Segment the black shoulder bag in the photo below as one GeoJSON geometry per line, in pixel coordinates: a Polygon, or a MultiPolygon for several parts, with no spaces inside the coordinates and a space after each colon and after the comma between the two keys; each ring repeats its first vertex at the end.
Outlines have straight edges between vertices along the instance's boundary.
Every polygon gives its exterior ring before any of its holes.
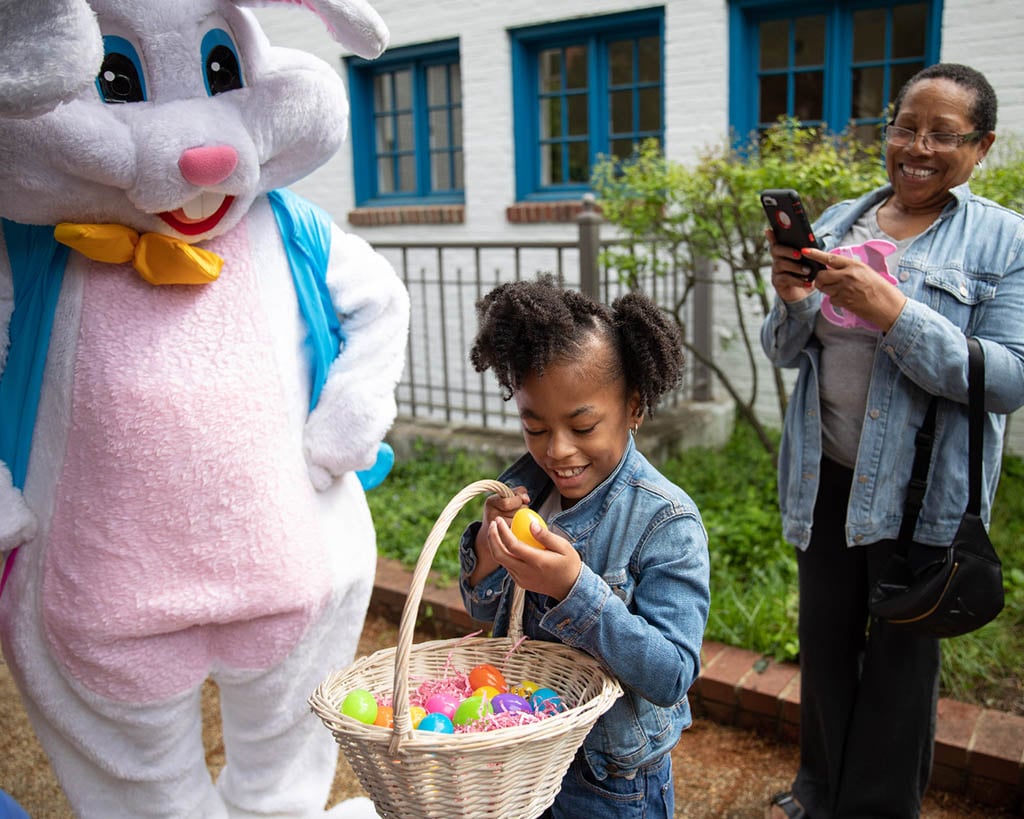
{"type": "Polygon", "coordinates": [[[940,638],[958,636],[977,629],[994,619],[1003,608],[1004,596],[1001,562],[980,519],[983,449],[984,355],[978,340],[969,337],[969,500],[953,542],[946,548],[913,543],[913,534],[924,496],[934,435],[937,399],[933,398],[915,442],[916,452],[895,554],[890,558],[870,593],[869,608],[872,616],[906,626],[927,635],[940,638]]]}

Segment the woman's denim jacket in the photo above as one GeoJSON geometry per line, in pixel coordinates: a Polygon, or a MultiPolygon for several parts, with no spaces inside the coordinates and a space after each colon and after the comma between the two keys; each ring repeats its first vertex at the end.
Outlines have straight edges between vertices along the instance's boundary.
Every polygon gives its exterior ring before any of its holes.
{"type": "MultiPolygon", "coordinates": [[[[930,474],[914,540],[924,543],[948,546],[956,531],[968,497],[967,336],[978,337],[984,352],[986,376],[982,516],[987,526],[1000,470],[1005,415],[1024,405],[1024,217],[974,194],[966,183],[951,190],[953,198],[936,221],[908,246],[894,274],[908,301],[892,327],[878,338],[846,521],[847,545],[897,538],[914,454],[915,438],[932,395],[940,396],[930,474]]],[[[761,343],[775,366],[800,368],[786,414],[779,461],[779,494],[785,539],[804,550],[809,543],[822,449],[818,387],[820,345],[813,331],[823,295],[815,289],[805,300],[788,304],[777,298],[762,326],[761,343]]],[[[892,194],[888,185],[857,199],[830,206],[813,228],[826,249],[834,248],[862,213],[892,194]]]]}
{"type": "MultiPolygon", "coordinates": [[[[687,692],[699,672],[700,652],[709,609],[709,560],[707,538],[697,507],[687,495],[658,472],[636,449],[631,437],[620,464],[604,482],[570,508],[548,518],[549,526],[571,541],[583,559],[582,571],[568,595],[561,602],[528,591],[525,595],[523,633],[530,638],[561,642],[593,655],[621,684],[625,692],[599,720],[584,742],[585,755],[596,777],[627,776],[670,751],[691,721],[687,692]]],[[[481,523],[477,521],[465,530],[460,547],[462,570],[461,590],[467,610],[476,620],[493,623],[494,636],[507,635],[513,582],[501,567],[471,589],[466,580],[477,564],[473,544],[481,523]]],[[[553,485],[527,453],[498,478],[509,486],[525,486],[535,509],[540,507],[553,485]]]]}

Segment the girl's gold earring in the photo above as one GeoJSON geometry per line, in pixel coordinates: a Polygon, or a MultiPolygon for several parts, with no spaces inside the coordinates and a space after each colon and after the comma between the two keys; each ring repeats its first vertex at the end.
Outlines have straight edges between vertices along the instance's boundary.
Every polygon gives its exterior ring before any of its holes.
{"type": "Polygon", "coordinates": [[[639,427],[639,423],[635,422],[631,430],[632,434],[635,436],[637,435],[639,427]]]}

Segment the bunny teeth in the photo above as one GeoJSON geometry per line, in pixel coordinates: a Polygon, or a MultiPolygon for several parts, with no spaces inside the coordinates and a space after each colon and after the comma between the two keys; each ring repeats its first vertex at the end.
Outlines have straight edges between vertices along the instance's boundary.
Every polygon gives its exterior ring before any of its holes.
{"type": "Polygon", "coordinates": [[[225,196],[220,194],[206,193],[202,194],[183,204],[180,211],[188,220],[199,221],[207,218],[215,214],[224,201],[225,196]]]}

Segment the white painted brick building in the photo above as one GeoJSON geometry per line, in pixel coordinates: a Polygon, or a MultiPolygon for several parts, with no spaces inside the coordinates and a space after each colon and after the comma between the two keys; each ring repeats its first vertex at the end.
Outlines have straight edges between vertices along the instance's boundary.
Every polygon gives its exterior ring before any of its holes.
{"type": "MultiPolygon", "coordinates": [[[[514,64],[517,32],[559,26],[568,30],[612,14],[641,14],[650,8],[657,14],[661,47],[661,136],[667,156],[686,163],[705,145],[718,144],[743,117],[738,110],[757,106],[757,66],[747,63],[751,42],[767,52],[773,42],[757,32],[774,32],[778,17],[792,21],[797,53],[794,75],[799,78],[800,51],[817,22],[801,16],[807,4],[769,0],[669,0],[657,5],[619,0],[436,0],[430,3],[378,0],[373,4],[391,29],[391,44],[383,59],[433,43],[455,43],[460,76],[462,184],[458,202],[446,206],[460,215],[455,221],[408,224],[373,224],[374,202],[361,201],[355,163],[374,162],[365,153],[354,159],[351,143],[326,165],[294,188],[331,211],[337,222],[374,243],[432,241],[526,241],[573,238],[577,227],[565,221],[511,221],[509,208],[522,204],[516,193],[522,186],[522,145],[517,145],[516,119],[522,114],[513,86],[521,81],[514,64]]],[[[898,86],[900,41],[920,41],[924,62],[964,62],[984,72],[995,88],[1000,102],[998,133],[1024,134],[1024,19],[1019,0],[931,0],[915,4],[878,0],[875,11],[863,12],[846,2],[831,3],[827,26],[833,26],[829,48],[837,52],[845,41],[835,31],[845,32],[854,63],[866,46],[854,33],[870,14],[889,15],[894,47],[892,83],[898,86]],[[927,36],[912,23],[915,14],[927,16],[927,36]]],[[[311,51],[333,65],[348,83],[351,77],[341,49],[329,38],[314,15],[296,5],[257,11],[272,43],[311,51]]],[[[1024,419],[1013,423],[1013,451],[1024,452],[1024,419]]],[[[371,113],[353,105],[354,125],[371,113]]],[[[764,392],[764,411],[773,412],[774,397],[764,392]]]]}

